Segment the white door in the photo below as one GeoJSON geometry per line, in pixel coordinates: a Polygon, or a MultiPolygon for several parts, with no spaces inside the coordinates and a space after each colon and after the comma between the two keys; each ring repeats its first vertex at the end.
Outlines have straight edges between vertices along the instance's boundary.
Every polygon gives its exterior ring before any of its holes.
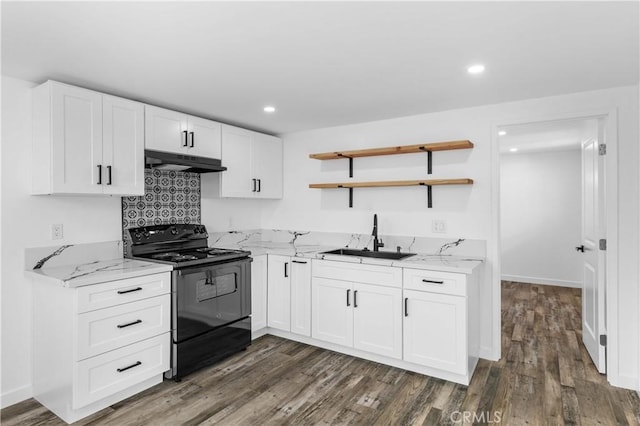
{"type": "Polygon", "coordinates": [[[291,294],[290,287],[291,281],[290,277],[291,269],[290,259],[288,256],[268,255],[268,317],[267,322],[269,327],[280,329],[286,331],[290,331],[291,327],[291,313],[290,309],[291,303],[291,294]]]}
{"type": "Polygon", "coordinates": [[[267,255],[262,255],[253,257],[253,261],[251,265],[251,285],[252,325],[252,332],[260,330],[267,326],[267,255]]]}
{"type": "Polygon", "coordinates": [[[53,189],[53,193],[102,193],[104,180],[104,168],[102,162],[102,94],[92,91],[62,84],[54,83],[52,87],[51,97],[52,107],[52,123],[53,189]]]}
{"type": "Polygon", "coordinates": [[[406,361],[459,374],[466,374],[467,351],[466,326],[467,318],[465,298],[461,296],[457,296],[409,290],[404,290],[405,306],[403,329],[404,352],[403,359],[406,361]]]}
{"type": "Polygon", "coordinates": [[[353,299],[352,282],[342,281],[313,277],[312,280],[312,338],[350,347],[353,346],[353,312],[352,303],[353,299]]]}
{"type": "Polygon", "coordinates": [[[188,129],[189,133],[188,146],[188,154],[204,157],[219,159],[221,158],[221,124],[214,121],[204,119],[196,117],[188,116],[188,129]]]}
{"type": "Polygon", "coordinates": [[[281,199],[283,195],[283,143],[281,139],[273,136],[255,133],[252,149],[253,177],[257,179],[257,188],[256,195],[258,198],[281,199]]]}
{"type": "Polygon", "coordinates": [[[398,288],[387,287],[355,283],[353,289],[353,336],[355,348],[398,359],[402,358],[402,290],[398,288]]]}
{"type": "Polygon", "coordinates": [[[112,96],[103,95],[103,163],[105,184],[102,191],[107,194],[128,195],[144,195],[144,104],[112,96]]]}
{"type": "Polygon", "coordinates": [[[243,198],[253,198],[256,191],[256,182],[252,175],[251,153],[252,137],[252,132],[231,126],[222,125],[222,148],[221,157],[223,166],[227,167],[226,171],[220,173],[220,197],[243,198]]]}
{"type": "Polygon", "coordinates": [[[145,104],[145,149],[177,153],[185,153],[188,145],[187,122],[187,115],[174,111],[151,106],[145,104]]]}
{"type": "Polygon", "coordinates": [[[309,259],[299,258],[291,258],[291,332],[307,336],[311,336],[311,264],[309,259]]]}
{"type": "Polygon", "coordinates": [[[605,335],[605,252],[599,249],[599,240],[604,237],[604,166],[603,156],[599,156],[599,143],[598,130],[594,124],[593,136],[587,138],[582,144],[582,236],[582,243],[577,249],[583,252],[582,332],[583,341],[598,371],[602,373],[606,373],[605,346],[600,344],[600,335],[605,335]]]}

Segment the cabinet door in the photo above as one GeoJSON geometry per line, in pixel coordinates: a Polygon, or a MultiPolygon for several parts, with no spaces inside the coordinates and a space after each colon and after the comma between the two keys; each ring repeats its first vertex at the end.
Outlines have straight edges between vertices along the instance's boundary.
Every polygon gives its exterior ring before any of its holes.
{"type": "Polygon", "coordinates": [[[267,326],[267,256],[265,255],[253,257],[253,261],[251,265],[251,282],[252,328],[252,332],[260,330],[267,326]]]}
{"type": "Polygon", "coordinates": [[[467,368],[466,321],[466,305],[464,297],[447,295],[409,290],[405,290],[403,295],[405,299],[406,310],[404,314],[404,360],[410,362],[465,375],[467,368]]]}
{"type": "Polygon", "coordinates": [[[172,152],[185,153],[187,149],[187,116],[181,113],[156,107],[145,105],[145,149],[167,152],[172,152]]]}
{"type": "Polygon", "coordinates": [[[398,288],[371,285],[355,283],[353,299],[354,348],[394,358],[401,359],[402,355],[402,290],[398,288]]]}
{"type": "Polygon", "coordinates": [[[103,192],[108,194],[127,195],[144,195],[144,104],[112,96],[103,95],[103,177],[104,181],[103,192]]]}
{"type": "Polygon", "coordinates": [[[226,171],[220,173],[220,197],[245,198],[253,198],[256,190],[255,183],[252,179],[251,150],[252,140],[252,132],[231,126],[222,125],[222,130],[221,151],[222,165],[228,167],[226,171]]]}
{"type": "Polygon", "coordinates": [[[253,178],[258,179],[258,186],[256,194],[257,198],[281,199],[283,195],[283,148],[281,139],[273,136],[255,133],[252,149],[253,178]]]}
{"type": "Polygon", "coordinates": [[[312,277],[312,338],[350,347],[353,345],[353,312],[352,305],[353,295],[351,282],[326,279],[322,278],[312,277]]]}
{"type": "Polygon", "coordinates": [[[311,264],[309,259],[299,258],[294,257],[291,261],[291,332],[307,336],[311,336],[311,264]]]}
{"type": "Polygon", "coordinates": [[[268,326],[286,331],[290,331],[290,309],[291,305],[290,280],[291,265],[289,256],[268,255],[268,311],[267,320],[268,326]]]}
{"type": "Polygon", "coordinates": [[[51,87],[52,123],[52,193],[102,193],[104,180],[100,173],[105,171],[102,162],[102,94],[92,91],[57,83],[53,83],[51,87]]]}
{"type": "Polygon", "coordinates": [[[187,153],[191,155],[220,159],[221,157],[221,124],[214,121],[204,119],[190,116],[188,118],[188,148],[187,153]]]}

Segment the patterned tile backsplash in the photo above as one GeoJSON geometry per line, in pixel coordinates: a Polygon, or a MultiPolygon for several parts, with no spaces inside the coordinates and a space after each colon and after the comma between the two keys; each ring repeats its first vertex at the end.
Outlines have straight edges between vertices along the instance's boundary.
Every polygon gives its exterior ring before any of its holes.
{"type": "Polygon", "coordinates": [[[201,223],[201,197],[200,174],[152,169],[145,169],[145,195],[136,197],[122,197],[122,220],[123,230],[134,227],[163,224],[184,223],[201,223]]]}

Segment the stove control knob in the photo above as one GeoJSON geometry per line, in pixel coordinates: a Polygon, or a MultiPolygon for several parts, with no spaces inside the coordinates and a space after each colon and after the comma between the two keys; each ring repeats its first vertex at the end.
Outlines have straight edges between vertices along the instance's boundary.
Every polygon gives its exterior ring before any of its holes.
{"type": "Polygon", "coordinates": [[[194,233],[197,234],[201,232],[200,228],[199,226],[195,226],[194,229],[194,233]]]}
{"type": "Polygon", "coordinates": [[[150,232],[145,229],[143,232],[144,237],[148,239],[150,236],[150,232]]]}
{"type": "Polygon", "coordinates": [[[135,232],[134,234],[134,238],[139,240],[140,239],[142,238],[142,234],[139,232],[135,232]]]}
{"type": "Polygon", "coordinates": [[[172,235],[177,235],[178,233],[178,229],[176,227],[172,227],[170,232],[171,232],[172,235]]]}

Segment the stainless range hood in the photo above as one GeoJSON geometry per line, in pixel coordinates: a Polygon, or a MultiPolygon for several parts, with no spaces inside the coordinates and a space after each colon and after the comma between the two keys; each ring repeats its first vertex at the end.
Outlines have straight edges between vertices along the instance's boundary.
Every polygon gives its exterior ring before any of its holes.
{"type": "Polygon", "coordinates": [[[201,173],[220,172],[228,169],[220,164],[222,160],[175,153],[171,153],[149,150],[145,150],[145,163],[147,168],[155,168],[163,170],[170,170],[197,173],[201,173]]]}

